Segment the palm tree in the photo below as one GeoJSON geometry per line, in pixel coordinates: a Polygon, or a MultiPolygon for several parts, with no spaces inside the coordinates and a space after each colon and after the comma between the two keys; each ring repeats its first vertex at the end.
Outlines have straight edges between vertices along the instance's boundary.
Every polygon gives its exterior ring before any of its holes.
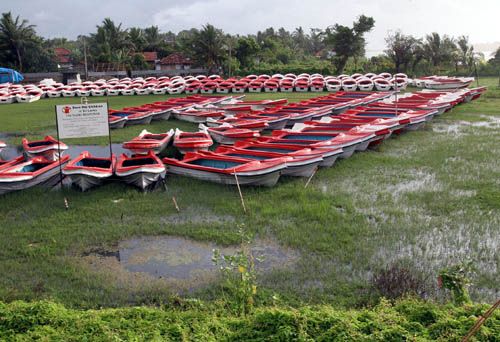
{"type": "Polygon", "coordinates": [[[225,38],[222,30],[215,28],[212,24],[208,24],[202,27],[202,30],[195,32],[193,39],[193,48],[196,59],[203,64],[212,72],[219,68],[225,58],[225,52],[224,48],[225,38]]]}
{"type": "Polygon", "coordinates": [[[3,13],[0,22],[0,50],[9,53],[11,53],[16,61],[16,65],[19,71],[23,71],[23,53],[27,45],[34,43],[37,43],[36,34],[34,29],[35,25],[29,25],[27,20],[21,20],[18,15],[14,20],[11,13],[11,12],[3,13]]]}
{"type": "Polygon", "coordinates": [[[144,35],[146,46],[145,48],[149,51],[155,51],[164,43],[163,38],[159,30],[158,26],[153,26],[146,28],[144,31],[144,35]]]}
{"type": "Polygon", "coordinates": [[[460,53],[460,59],[462,64],[470,69],[471,64],[472,65],[474,54],[474,49],[472,45],[469,45],[469,40],[468,36],[459,36],[457,42],[457,46],[460,53]]]}
{"type": "Polygon", "coordinates": [[[146,40],[144,36],[144,32],[141,28],[135,27],[133,27],[129,29],[128,34],[128,39],[130,43],[135,51],[143,51],[146,43],[146,40]]]}

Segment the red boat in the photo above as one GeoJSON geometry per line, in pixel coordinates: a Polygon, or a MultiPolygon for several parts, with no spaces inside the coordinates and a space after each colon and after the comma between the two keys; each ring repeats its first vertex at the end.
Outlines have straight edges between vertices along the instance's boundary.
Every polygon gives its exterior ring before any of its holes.
{"type": "Polygon", "coordinates": [[[271,137],[261,137],[256,140],[279,144],[295,144],[314,147],[323,147],[328,146],[342,148],[343,152],[339,157],[342,158],[349,158],[356,150],[361,151],[365,151],[374,135],[373,133],[329,133],[299,132],[283,130],[281,131],[274,131],[271,137]]]}
{"type": "Polygon", "coordinates": [[[114,155],[110,158],[93,157],[89,152],[84,151],[76,158],[70,161],[67,166],[63,170],[63,174],[67,176],[71,179],[73,185],[77,187],[83,191],[101,184],[107,179],[113,175],[116,163],[116,159],[114,155]]]}
{"type": "Polygon", "coordinates": [[[124,154],[119,157],[116,166],[115,174],[129,184],[135,185],[136,186],[143,190],[149,189],[154,186],[160,181],[164,179],[166,172],[166,168],[159,158],[151,151],[147,155],[138,155],[130,157],[124,154]]]}
{"type": "Polygon", "coordinates": [[[57,183],[60,165],[64,166],[69,160],[71,156],[64,156],[59,159],[61,160],[49,160],[40,156],[29,159],[27,159],[23,156],[20,156],[0,167],[0,195],[8,192],[26,189],[38,185],[43,185],[52,186],[57,183]]]}
{"type": "MultiPolygon", "coordinates": [[[[288,144],[268,143],[264,141],[254,141],[248,140],[235,143],[235,148],[239,148],[251,151],[255,151],[277,153],[292,155],[305,152],[312,155],[321,155],[322,160],[319,166],[324,167],[331,167],[337,159],[341,156],[343,152],[342,148],[336,147],[308,147],[298,144],[288,144]]],[[[215,150],[218,151],[219,147],[215,150]]]]}
{"type": "Polygon", "coordinates": [[[22,139],[23,148],[25,152],[28,157],[34,157],[41,156],[51,161],[58,160],[60,156],[58,151],[62,152],[68,148],[67,145],[62,142],[58,142],[57,140],[50,136],[46,136],[44,139],[35,141],[29,141],[25,138],[22,139]]]}
{"type": "Polygon", "coordinates": [[[173,145],[183,154],[190,152],[195,152],[201,150],[208,150],[209,147],[213,145],[213,141],[207,131],[191,132],[183,132],[177,128],[175,132],[173,145]]]}
{"type": "Polygon", "coordinates": [[[172,129],[165,133],[151,133],[147,130],[143,130],[138,136],[129,141],[125,142],[122,146],[127,149],[131,150],[135,154],[147,154],[150,150],[157,154],[161,153],[168,145],[172,139],[174,135],[174,130],[172,129]]]}
{"type": "Polygon", "coordinates": [[[170,158],[164,158],[163,162],[168,165],[169,173],[180,175],[223,184],[236,185],[274,186],[277,182],[281,174],[281,172],[286,166],[286,162],[285,158],[281,158],[260,161],[256,160],[250,161],[244,158],[233,157],[207,152],[200,153],[192,152],[187,152],[182,161],[170,158]]]}
{"type": "Polygon", "coordinates": [[[240,140],[255,138],[260,136],[259,132],[244,128],[236,128],[229,124],[224,124],[220,126],[216,127],[207,127],[202,124],[200,124],[199,128],[205,130],[209,133],[213,140],[220,144],[224,144],[231,145],[240,140]]]}
{"type": "Polygon", "coordinates": [[[254,150],[250,148],[224,147],[220,145],[214,153],[235,157],[243,158],[251,160],[272,160],[278,158],[283,158],[286,162],[286,168],[282,171],[282,175],[298,177],[310,177],[315,172],[317,168],[323,161],[322,154],[318,152],[314,153],[310,149],[306,148],[299,150],[287,152],[276,152],[270,149],[254,150]]]}

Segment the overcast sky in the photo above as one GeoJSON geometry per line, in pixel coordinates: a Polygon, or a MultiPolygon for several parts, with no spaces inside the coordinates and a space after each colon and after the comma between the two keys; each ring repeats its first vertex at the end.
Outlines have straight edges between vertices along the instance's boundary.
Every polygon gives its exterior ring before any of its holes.
{"type": "Polygon", "coordinates": [[[498,24],[498,16],[500,12],[500,0],[328,0],[142,0],[88,0],[74,1],[52,0],[48,1],[34,0],[0,0],[0,8],[2,12],[10,11],[15,15],[19,15],[37,26],[38,33],[45,37],[65,37],[73,39],[80,34],[87,34],[95,31],[95,26],[106,17],[110,17],[118,23],[123,23],[123,27],[158,25],[161,30],[174,32],[210,23],[232,34],[242,34],[253,33],[271,26],[276,28],[283,27],[289,30],[301,26],[307,30],[311,28],[324,28],[335,23],[351,25],[358,15],[364,14],[375,18],[375,28],[367,36],[367,51],[370,56],[384,49],[384,39],[389,31],[400,29],[405,33],[421,36],[433,31],[457,36],[465,34],[469,36],[472,43],[492,43],[500,41],[500,31],[498,24]]]}

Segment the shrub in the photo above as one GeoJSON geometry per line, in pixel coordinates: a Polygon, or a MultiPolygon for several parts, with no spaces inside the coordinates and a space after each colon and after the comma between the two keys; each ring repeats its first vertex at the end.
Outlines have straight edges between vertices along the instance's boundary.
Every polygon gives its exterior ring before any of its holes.
{"type": "Polygon", "coordinates": [[[379,293],[382,296],[389,299],[396,299],[408,295],[416,295],[423,298],[428,292],[428,287],[426,279],[418,272],[409,267],[398,264],[394,264],[385,269],[381,270],[374,275],[372,279],[372,283],[374,287],[379,293]]]}

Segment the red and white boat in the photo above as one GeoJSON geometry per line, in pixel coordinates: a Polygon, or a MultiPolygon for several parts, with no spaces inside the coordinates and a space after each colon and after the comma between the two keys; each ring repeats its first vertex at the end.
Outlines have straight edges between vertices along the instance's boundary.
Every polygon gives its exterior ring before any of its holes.
{"type": "Polygon", "coordinates": [[[34,157],[41,156],[45,158],[50,161],[58,160],[60,157],[59,150],[61,154],[68,149],[67,145],[62,142],[59,142],[51,136],[47,136],[43,139],[34,141],[29,141],[25,138],[22,139],[22,143],[24,151],[28,157],[34,157]]]}
{"type": "Polygon", "coordinates": [[[70,161],[62,170],[63,174],[69,177],[73,185],[77,187],[82,191],[85,191],[102,183],[113,175],[116,163],[116,159],[114,155],[106,158],[92,156],[88,151],[84,151],[76,158],[70,161]]]}
{"type": "Polygon", "coordinates": [[[341,80],[342,85],[342,89],[345,91],[356,91],[356,90],[358,86],[356,80],[352,78],[345,78],[341,80]]]}
{"type": "Polygon", "coordinates": [[[17,94],[16,97],[17,102],[22,103],[29,103],[40,100],[41,96],[43,95],[43,91],[39,89],[35,89],[19,94],[17,94]]]}
{"type": "Polygon", "coordinates": [[[40,156],[29,159],[26,159],[23,155],[17,158],[0,166],[0,195],[13,191],[26,189],[38,185],[52,186],[56,184],[59,177],[60,164],[63,167],[69,160],[71,156],[63,156],[60,161],[49,160],[40,156]]]}
{"type": "Polygon", "coordinates": [[[115,172],[116,176],[128,183],[136,186],[142,190],[146,190],[152,188],[165,178],[166,170],[165,166],[159,158],[155,155],[153,151],[151,151],[145,155],[137,155],[130,157],[124,154],[121,155],[118,159],[115,172]]]}
{"type": "Polygon", "coordinates": [[[213,140],[220,144],[232,145],[237,141],[259,137],[260,133],[256,131],[244,128],[236,128],[229,124],[224,124],[220,126],[216,127],[207,127],[200,123],[200,129],[205,130],[209,133],[213,140]]]}
{"type": "Polygon", "coordinates": [[[201,150],[208,150],[209,147],[213,145],[213,140],[205,129],[198,132],[184,132],[176,128],[175,132],[173,145],[183,154],[190,152],[195,152],[201,150]]]}
{"type": "Polygon", "coordinates": [[[174,135],[174,130],[172,129],[165,133],[152,133],[144,129],[138,136],[127,142],[123,143],[122,147],[128,149],[135,154],[146,154],[152,151],[156,154],[160,154],[168,145],[172,139],[174,135]]]}
{"type": "Polygon", "coordinates": [[[206,152],[203,153],[187,152],[182,161],[171,158],[164,158],[163,161],[168,167],[168,172],[174,174],[190,177],[202,180],[231,185],[266,186],[270,187],[275,185],[280,177],[282,171],[286,166],[286,160],[283,158],[268,160],[255,160],[251,161],[244,158],[233,157],[206,152]]]}
{"type": "Polygon", "coordinates": [[[203,123],[207,122],[208,117],[209,118],[217,120],[224,117],[224,111],[196,110],[198,109],[189,109],[185,110],[176,110],[172,111],[175,118],[179,120],[184,121],[195,123],[203,123]]]}
{"type": "Polygon", "coordinates": [[[372,91],[374,87],[374,83],[371,79],[363,77],[359,77],[356,81],[358,89],[361,91],[372,91]]]}

